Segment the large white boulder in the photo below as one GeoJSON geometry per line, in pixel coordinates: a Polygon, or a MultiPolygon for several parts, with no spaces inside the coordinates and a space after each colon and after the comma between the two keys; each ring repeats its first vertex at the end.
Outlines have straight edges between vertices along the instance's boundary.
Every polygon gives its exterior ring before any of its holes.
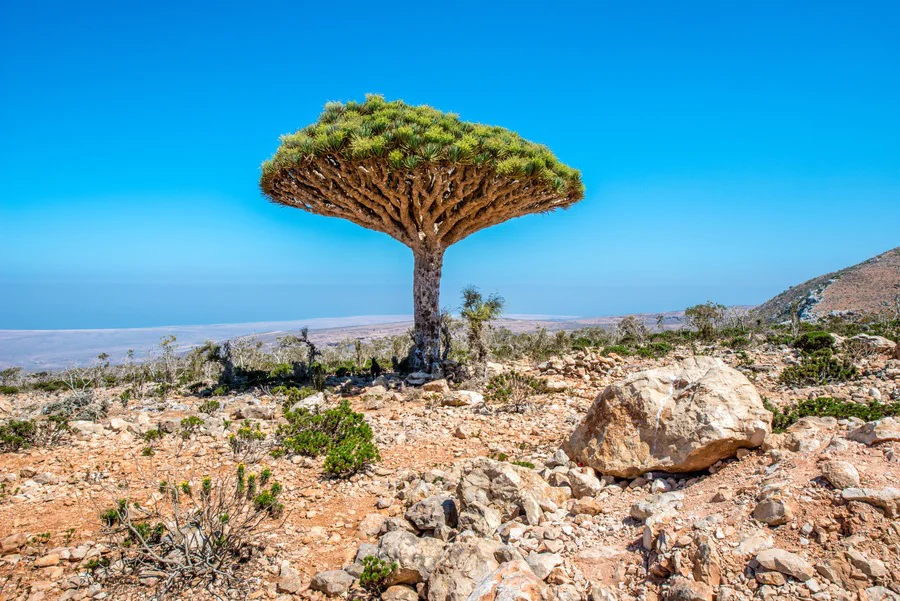
{"type": "Polygon", "coordinates": [[[571,435],[564,448],[572,460],[592,467],[600,473],[620,477],[633,477],[650,471],[689,472],[707,468],[720,460],[733,456],[739,448],[759,447],[771,430],[772,414],[765,409],[757,391],[747,378],[718,359],[707,357],[692,357],[670,366],[637,373],[606,388],[595,401],[584,420],[571,435]]]}

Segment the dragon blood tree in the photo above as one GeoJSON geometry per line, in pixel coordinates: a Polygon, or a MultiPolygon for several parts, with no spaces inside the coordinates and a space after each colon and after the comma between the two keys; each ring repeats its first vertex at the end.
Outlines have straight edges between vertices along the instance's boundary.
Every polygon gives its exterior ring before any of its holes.
{"type": "Polygon", "coordinates": [[[317,122],[283,138],[275,156],[263,163],[260,184],[263,194],[276,203],[327,216],[343,218],[364,227],[386,233],[411,248],[414,256],[414,368],[431,372],[440,360],[440,323],[439,290],[443,256],[447,248],[477,231],[519,216],[568,207],[582,199],[584,189],[579,172],[560,162],[546,147],[528,141],[507,129],[462,121],[457,115],[425,106],[413,106],[368,94],[365,102],[327,103],[317,122]]]}

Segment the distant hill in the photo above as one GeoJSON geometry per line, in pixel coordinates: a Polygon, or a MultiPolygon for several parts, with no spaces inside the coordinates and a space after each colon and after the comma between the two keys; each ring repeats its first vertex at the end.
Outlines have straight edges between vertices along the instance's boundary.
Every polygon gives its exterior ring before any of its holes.
{"type": "Polygon", "coordinates": [[[754,309],[753,313],[765,321],[778,322],[790,319],[791,305],[799,308],[801,319],[807,321],[815,321],[832,314],[849,315],[858,315],[878,313],[893,305],[900,294],[900,246],[853,266],[814,278],[785,291],[754,309]]]}

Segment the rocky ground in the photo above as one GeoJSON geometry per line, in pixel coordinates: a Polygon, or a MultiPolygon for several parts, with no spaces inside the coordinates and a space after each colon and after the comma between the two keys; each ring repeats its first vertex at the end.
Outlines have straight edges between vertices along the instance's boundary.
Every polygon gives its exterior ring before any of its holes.
{"type": "MultiPolygon", "coordinates": [[[[776,379],[782,368],[798,361],[793,349],[769,346],[739,354],[729,350],[697,349],[723,362],[691,359],[685,351],[660,359],[607,357],[581,352],[542,364],[492,365],[492,370],[515,369],[545,378],[550,392],[533,397],[523,412],[503,412],[484,406],[478,394],[450,391],[442,381],[417,388],[389,376],[376,383],[346,379],[342,392],[372,425],[383,461],[346,481],[324,478],[321,460],[263,457],[283,487],[284,516],[271,524],[227,597],[283,600],[357,594],[362,559],[369,554],[397,563],[382,598],[396,600],[557,599],[561,601],[807,599],[900,600],[900,424],[888,417],[877,423],[806,417],[782,434],[759,433],[760,397],[782,406],[809,397],[830,396],[860,401],[900,399],[900,361],[878,351],[858,360],[862,376],[854,382],[818,388],[786,389],[776,379]],[[571,439],[599,394],[609,387],[607,409],[622,423],[643,423],[635,432],[619,427],[571,439]],[[609,446],[633,453],[634,468],[591,469],[610,459],[609,446]],[[637,445],[662,431],[683,441],[637,445]],[[656,376],[631,376],[657,368],[656,376]]],[[[121,583],[88,568],[111,551],[100,530],[99,512],[121,497],[148,498],[159,480],[182,481],[234,470],[239,462],[226,440],[245,417],[253,417],[270,433],[282,417],[280,404],[269,394],[221,397],[222,408],[187,439],[172,434],[159,441],[152,456],[145,456],[141,433],[158,426],[172,431],[206,399],[185,397],[113,405],[107,418],[73,424],[73,434],[57,446],[0,455],[0,599],[142,599],[154,596],[153,581],[121,583]]],[[[49,398],[22,394],[1,400],[0,411],[23,416],[36,412],[49,398]]],[[[202,599],[210,595],[198,586],[166,597],[202,599]]]]}

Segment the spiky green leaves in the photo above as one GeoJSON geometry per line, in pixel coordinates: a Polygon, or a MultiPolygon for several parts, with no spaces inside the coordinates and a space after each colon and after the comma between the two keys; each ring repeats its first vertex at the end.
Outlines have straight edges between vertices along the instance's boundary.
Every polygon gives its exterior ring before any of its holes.
{"type": "Polygon", "coordinates": [[[495,170],[498,175],[511,178],[532,177],[562,194],[579,198],[584,195],[580,172],[562,163],[544,146],[533,143],[504,128],[461,121],[454,113],[445,113],[428,106],[410,106],[401,101],[387,101],[380,95],[367,95],[365,102],[327,102],[318,121],[294,133],[282,137],[280,147],[274,157],[263,164],[263,181],[282,170],[315,158],[331,154],[351,159],[383,158],[393,170],[412,170],[423,164],[434,163],[486,166],[495,170]]]}

